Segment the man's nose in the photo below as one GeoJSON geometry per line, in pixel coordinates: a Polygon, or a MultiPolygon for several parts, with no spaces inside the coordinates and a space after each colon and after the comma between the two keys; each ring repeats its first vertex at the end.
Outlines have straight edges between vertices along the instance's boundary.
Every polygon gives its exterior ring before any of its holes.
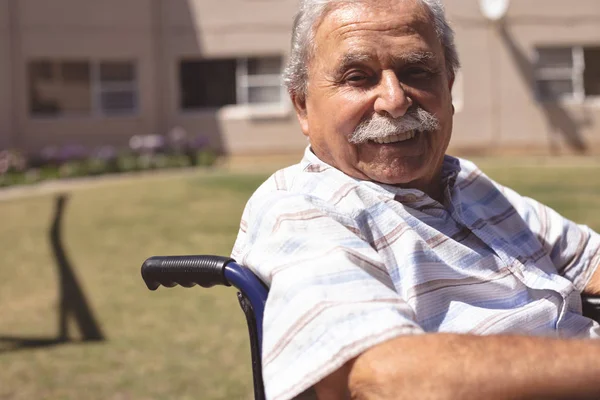
{"type": "Polygon", "coordinates": [[[411,98],[408,96],[397,77],[393,71],[383,71],[383,73],[377,89],[378,91],[374,106],[375,110],[374,111],[380,114],[388,114],[393,118],[397,118],[404,115],[413,103],[411,98]]]}

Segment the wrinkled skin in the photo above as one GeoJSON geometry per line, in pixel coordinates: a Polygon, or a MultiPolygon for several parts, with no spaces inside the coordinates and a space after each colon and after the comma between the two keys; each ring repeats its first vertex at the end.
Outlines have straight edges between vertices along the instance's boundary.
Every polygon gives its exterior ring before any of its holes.
{"type": "Polygon", "coordinates": [[[374,0],[339,6],[325,16],[318,27],[315,36],[315,51],[309,63],[307,97],[292,96],[293,101],[303,133],[309,137],[312,150],[320,159],[355,178],[422,190],[434,198],[440,198],[440,169],[451,135],[453,110],[451,100],[453,77],[448,75],[442,46],[436,35],[433,24],[426,9],[414,0],[374,0]],[[348,138],[360,122],[376,113],[394,118],[401,117],[416,104],[437,117],[440,123],[439,129],[418,135],[412,140],[390,144],[378,144],[372,141],[359,144],[349,143],[348,138]]]}

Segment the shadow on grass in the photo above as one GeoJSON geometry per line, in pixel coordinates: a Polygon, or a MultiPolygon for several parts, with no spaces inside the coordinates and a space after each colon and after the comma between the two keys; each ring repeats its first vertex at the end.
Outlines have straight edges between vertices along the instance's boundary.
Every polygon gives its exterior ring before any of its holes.
{"type": "Polygon", "coordinates": [[[49,233],[49,238],[59,276],[59,284],[60,296],[58,322],[59,330],[56,337],[52,338],[32,337],[0,336],[0,353],[31,348],[47,347],[67,343],[72,343],[68,329],[68,318],[72,316],[83,338],[78,342],[97,341],[104,341],[105,337],[100,326],[95,319],[93,312],[79,283],[64,248],[62,240],[62,222],[65,208],[68,198],[65,194],[56,196],[53,220],[49,233]]]}
{"type": "Polygon", "coordinates": [[[35,348],[49,347],[69,342],[66,340],[62,340],[58,338],[36,338],[32,337],[28,338],[9,336],[0,336],[0,353],[11,352],[19,350],[23,350],[35,348]]]}

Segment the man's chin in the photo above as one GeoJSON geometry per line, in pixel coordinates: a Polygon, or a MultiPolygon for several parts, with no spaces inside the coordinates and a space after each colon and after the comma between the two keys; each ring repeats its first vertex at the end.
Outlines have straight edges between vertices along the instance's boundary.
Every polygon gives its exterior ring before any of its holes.
{"type": "Polygon", "coordinates": [[[370,180],[384,184],[397,186],[404,187],[410,187],[411,183],[414,182],[420,178],[419,169],[404,169],[400,171],[397,170],[393,171],[379,171],[368,174],[370,180]]]}

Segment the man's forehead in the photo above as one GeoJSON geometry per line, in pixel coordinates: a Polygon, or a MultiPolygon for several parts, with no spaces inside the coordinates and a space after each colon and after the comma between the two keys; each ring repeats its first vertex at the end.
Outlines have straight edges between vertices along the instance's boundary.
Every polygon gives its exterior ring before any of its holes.
{"type": "Polygon", "coordinates": [[[373,3],[363,1],[348,3],[342,3],[328,13],[318,26],[315,38],[317,47],[327,42],[337,48],[343,47],[354,48],[371,41],[381,41],[384,37],[393,38],[407,38],[412,37],[412,41],[425,43],[438,40],[434,26],[430,16],[420,2],[413,0],[378,0],[373,3]],[[386,7],[382,6],[388,3],[391,4],[386,7]]]}
{"type": "Polygon", "coordinates": [[[425,26],[432,26],[433,22],[425,6],[419,0],[359,0],[348,2],[344,1],[332,3],[331,7],[320,23],[327,25],[339,34],[352,29],[371,29],[375,31],[397,30],[399,34],[411,33],[421,29],[425,26]]]}

